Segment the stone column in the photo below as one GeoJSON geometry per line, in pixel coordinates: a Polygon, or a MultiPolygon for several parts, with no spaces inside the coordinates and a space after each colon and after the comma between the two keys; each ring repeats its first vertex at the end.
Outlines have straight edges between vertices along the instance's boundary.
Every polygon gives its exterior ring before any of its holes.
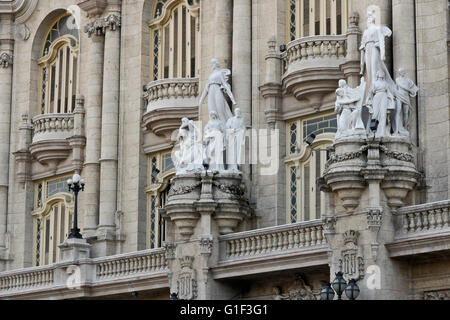
{"type": "Polygon", "coordinates": [[[94,21],[87,26],[87,31],[91,39],[89,47],[88,70],[89,69],[86,114],[86,153],[83,174],[86,182],[86,186],[84,200],[85,205],[84,232],[85,237],[93,236],[98,223],[99,192],[100,186],[99,162],[100,156],[101,130],[101,114],[102,98],[103,76],[103,64],[104,38],[101,29],[95,27],[96,22],[94,21]]]}
{"type": "MultiPolygon", "coordinates": [[[[392,7],[393,51],[394,73],[393,78],[397,77],[399,68],[403,68],[406,72],[406,76],[416,83],[416,50],[415,39],[416,35],[415,24],[415,16],[414,1],[404,0],[393,0],[392,7]]],[[[410,127],[411,138],[414,144],[417,140],[417,127],[416,106],[415,99],[412,99],[413,112],[410,127]]]]}
{"type": "Polygon", "coordinates": [[[232,83],[233,93],[236,99],[237,104],[241,111],[242,115],[245,119],[247,125],[250,125],[251,119],[251,95],[252,91],[251,78],[252,73],[251,66],[251,0],[234,0],[233,17],[233,32],[232,77],[232,83]]]}
{"type": "Polygon", "coordinates": [[[0,16],[0,103],[0,250],[5,248],[5,240],[7,217],[8,191],[9,170],[10,148],[10,135],[12,82],[13,46],[12,34],[11,30],[12,24],[12,16],[0,16]]]}
{"type": "Polygon", "coordinates": [[[232,46],[233,38],[232,40],[233,28],[233,0],[216,0],[215,5],[215,57],[219,62],[222,68],[226,68],[231,69],[232,50],[232,46]]]}
{"type": "Polygon", "coordinates": [[[104,19],[106,29],[105,38],[103,90],[102,125],[101,130],[100,189],[99,221],[98,232],[110,239],[111,232],[115,232],[115,217],[117,206],[118,153],[119,113],[119,79],[120,75],[119,71],[120,59],[120,15],[116,12],[110,12],[104,19]]]}

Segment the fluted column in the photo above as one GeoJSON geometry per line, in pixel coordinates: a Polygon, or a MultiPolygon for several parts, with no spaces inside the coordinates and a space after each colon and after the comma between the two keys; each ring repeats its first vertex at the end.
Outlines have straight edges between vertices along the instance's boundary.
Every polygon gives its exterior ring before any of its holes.
{"type": "Polygon", "coordinates": [[[110,12],[105,18],[105,40],[103,86],[103,100],[102,115],[100,173],[101,178],[100,185],[100,200],[99,213],[100,215],[99,228],[103,230],[115,230],[115,215],[117,207],[118,155],[119,109],[119,87],[120,43],[120,15],[116,12],[110,12]]]}
{"type": "Polygon", "coordinates": [[[12,17],[8,16],[0,16],[0,91],[0,249],[5,248],[5,240],[7,217],[8,189],[9,171],[10,147],[10,127],[12,83],[13,47],[12,32],[11,33],[12,23],[12,17]]]}
{"type": "Polygon", "coordinates": [[[85,236],[91,235],[97,227],[98,223],[99,193],[100,187],[100,174],[99,165],[101,141],[101,124],[102,99],[103,77],[103,66],[104,38],[101,29],[95,27],[95,21],[89,24],[86,28],[91,40],[89,46],[88,69],[88,82],[86,114],[86,153],[83,173],[86,183],[85,195],[84,199],[85,205],[85,210],[84,224],[85,236]]]}
{"type": "Polygon", "coordinates": [[[231,68],[232,51],[232,47],[233,19],[233,0],[216,0],[215,5],[215,57],[220,63],[222,68],[231,68]]]}

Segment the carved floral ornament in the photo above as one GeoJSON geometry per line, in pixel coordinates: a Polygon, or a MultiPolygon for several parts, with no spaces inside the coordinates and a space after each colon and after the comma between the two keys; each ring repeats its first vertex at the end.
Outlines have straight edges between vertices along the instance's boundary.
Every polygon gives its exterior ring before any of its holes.
{"type": "Polygon", "coordinates": [[[110,13],[110,14],[103,18],[95,19],[87,24],[84,29],[85,32],[88,33],[88,37],[91,37],[93,33],[94,35],[99,36],[104,35],[107,29],[111,30],[112,31],[116,31],[121,25],[121,16],[118,14],[114,13],[110,13]]]}
{"type": "Polygon", "coordinates": [[[294,285],[290,288],[288,292],[284,294],[282,292],[282,287],[274,287],[274,300],[316,300],[316,297],[313,292],[310,286],[308,286],[303,278],[298,274],[294,285]]]}

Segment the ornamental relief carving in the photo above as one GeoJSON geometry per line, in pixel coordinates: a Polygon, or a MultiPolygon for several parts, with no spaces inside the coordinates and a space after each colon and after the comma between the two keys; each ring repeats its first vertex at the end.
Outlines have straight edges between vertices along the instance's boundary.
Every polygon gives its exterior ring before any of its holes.
{"type": "Polygon", "coordinates": [[[302,277],[298,275],[294,284],[287,293],[283,294],[281,287],[274,287],[274,295],[273,299],[276,300],[316,300],[316,297],[313,292],[310,286],[307,285],[302,277]]]}
{"type": "Polygon", "coordinates": [[[6,52],[4,52],[0,54],[0,67],[4,68],[8,68],[9,66],[13,64],[13,59],[12,55],[11,55],[6,52]]]}
{"type": "Polygon", "coordinates": [[[424,300],[450,300],[450,289],[446,289],[444,290],[440,290],[424,292],[424,300]]]}
{"type": "Polygon", "coordinates": [[[196,299],[197,295],[197,283],[195,271],[192,267],[192,264],[195,258],[191,256],[185,256],[179,259],[181,267],[181,271],[177,274],[177,284],[178,298],[182,300],[192,300],[196,299]]]}
{"type": "Polygon", "coordinates": [[[365,266],[362,251],[357,244],[359,235],[359,232],[354,230],[348,230],[343,234],[345,246],[346,248],[342,250],[341,249],[340,258],[338,262],[339,267],[339,271],[343,272],[345,279],[362,279],[364,275],[365,266]]]}

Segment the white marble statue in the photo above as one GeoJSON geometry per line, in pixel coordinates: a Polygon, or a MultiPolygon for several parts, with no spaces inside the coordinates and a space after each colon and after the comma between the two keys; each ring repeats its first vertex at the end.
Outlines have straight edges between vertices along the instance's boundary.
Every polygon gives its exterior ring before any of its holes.
{"type": "Polygon", "coordinates": [[[361,75],[366,74],[366,79],[369,89],[377,79],[377,72],[380,70],[384,72],[386,81],[390,87],[391,93],[394,93],[395,84],[390,76],[384,61],[386,60],[385,51],[385,37],[389,37],[392,35],[392,31],[388,27],[376,25],[376,17],[374,11],[369,10],[367,13],[367,29],[364,31],[360,46],[361,54],[361,75]]]}
{"type": "Polygon", "coordinates": [[[179,150],[173,153],[172,157],[176,170],[176,174],[182,174],[187,172],[200,170],[203,168],[202,163],[202,154],[201,133],[199,129],[195,126],[194,121],[190,120],[187,118],[183,118],[182,123],[178,131],[177,140],[179,144],[179,150]]]}
{"type": "Polygon", "coordinates": [[[246,127],[244,119],[241,115],[240,109],[236,107],[235,111],[235,115],[229,119],[226,124],[226,136],[227,144],[226,148],[227,170],[233,172],[240,172],[238,168],[238,164],[244,163],[243,157],[245,153],[243,149],[245,142],[245,135],[246,127]]]}
{"type": "Polygon", "coordinates": [[[395,120],[393,130],[395,135],[404,135],[409,136],[408,126],[411,122],[412,110],[411,102],[410,98],[417,96],[418,88],[412,80],[406,77],[404,69],[400,68],[398,71],[400,76],[396,78],[397,89],[396,94],[396,101],[395,120]]]}
{"type": "Polygon", "coordinates": [[[395,112],[395,100],[394,96],[389,89],[389,85],[385,78],[385,73],[380,70],[377,73],[377,79],[372,85],[369,91],[367,99],[367,106],[369,110],[371,120],[378,120],[378,125],[377,130],[375,134],[376,137],[383,137],[390,136],[391,132],[392,124],[390,120],[391,118],[391,114],[395,112]]]}
{"type": "Polygon", "coordinates": [[[361,115],[363,98],[366,86],[364,78],[362,76],[360,86],[354,88],[350,88],[345,80],[341,79],[339,82],[339,87],[336,91],[335,111],[337,115],[337,130],[335,139],[337,139],[348,136],[359,135],[364,135],[365,130],[361,115]]]}
{"type": "Polygon", "coordinates": [[[225,124],[228,119],[232,117],[232,113],[225,97],[225,93],[227,94],[234,105],[237,105],[233,95],[230,87],[227,81],[230,74],[231,74],[230,70],[226,69],[220,69],[219,63],[216,59],[212,59],[211,64],[212,62],[213,71],[210,75],[206,86],[201,96],[199,101],[199,105],[201,105],[207,95],[208,97],[208,106],[209,112],[216,112],[220,120],[225,124]]]}
{"type": "Polygon", "coordinates": [[[205,162],[209,164],[209,169],[213,171],[225,171],[224,162],[225,136],[225,128],[224,123],[220,120],[218,114],[214,111],[210,111],[210,119],[204,129],[204,140],[205,162]]]}

